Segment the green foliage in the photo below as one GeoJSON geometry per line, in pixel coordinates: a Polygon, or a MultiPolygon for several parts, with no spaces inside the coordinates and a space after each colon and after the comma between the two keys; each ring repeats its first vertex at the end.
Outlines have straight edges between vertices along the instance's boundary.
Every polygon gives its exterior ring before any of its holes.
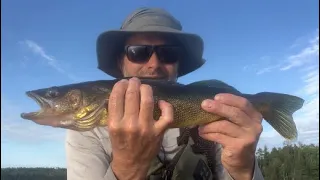
{"type": "Polygon", "coordinates": [[[66,169],[62,168],[1,168],[1,180],[67,180],[66,173],[66,169]]]}
{"type": "Polygon", "coordinates": [[[272,148],[270,152],[266,147],[258,149],[256,153],[259,165],[266,180],[272,180],[276,179],[287,180],[296,179],[300,180],[304,179],[313,180],[319,179],[319,146],[311,145],[305,145],[301,144],[295,145],[286,144],[280,148],[272,148]]]}
{"type": "MultiPolygon", "coordinates": [[[[266,180],[273,180],[277,179],[286,180],[293,179],[300,180],[304,179],[313,180],[319,179],[319,146],[311,145],[304,145],[300,144],[296,145],[285,144],[282,148],[273,148],[269,150],[265,147],[257,150],[257,157],[259,165],[266,180]]],[[[66,169],[62,168],[1,168],[1,180],[66,180],[66,169]]]]}

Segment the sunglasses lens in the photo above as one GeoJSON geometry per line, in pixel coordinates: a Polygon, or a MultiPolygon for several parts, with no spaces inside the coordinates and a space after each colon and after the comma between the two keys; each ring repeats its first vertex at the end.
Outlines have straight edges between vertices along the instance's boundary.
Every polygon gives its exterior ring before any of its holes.
{"type": "Polygon", "coordinates": [[[127,49],[127,56],[129,60],[138,63],[143,63],[149,60],[150,55],[152,50],[152,48],[147,46],[128,46],[127,49]]]}
{"type": "Polygon", "coordinates": [[[169,64],[175,63],[179,60],[181,59],[181,48],[174,46],[162,46],[164,47],[159,47],[157,50],[157,54],[161,62],[169,64]]]}
{"type": "MultiPolygon", "coordinates": [[[[142,45],[136,45],[132,46],[127,46],[127,56],[130,61],[137,63],[144,63],[148,61],[150,57],[153,52],[153,48],[152,46],[142,45]]],[[[155,46],[156,53],[160,61],[167,64],[171,64],[175,63],[181,59],[182,51],[181,53],[181,48],[177,46],[163,46],[159,45],[161,46],[155,46]]]]}

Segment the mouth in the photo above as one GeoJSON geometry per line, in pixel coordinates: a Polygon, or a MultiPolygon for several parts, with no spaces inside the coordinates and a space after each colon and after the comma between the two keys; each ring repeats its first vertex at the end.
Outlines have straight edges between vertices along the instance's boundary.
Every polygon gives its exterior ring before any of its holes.
{"type": "Polygon", "coordinates": [[[147,75],[145,76],[137,77],[140,79],[146,79],[161,80],[166,80],[169,78],[165,76],[153,75],[147,75]]]}
{"type": "Polygon", "coordinates": [[[25,93],[27,94],[26,95],[32,99],[39,105],[40,109],[40,110],[32,112],[27,112],[21,113],[21,117],[24,119],[34,120],[35,118],[39,116],[43,113],[44,113],[45,109],[50,106],[49,105],[49,104],[45,102],[42,98],[35,94],[35,93],[29,91],[25,93]]]}
{"type": "Polygon", "coordinates": [[[156,75],[152,76],[145,76],[145,78],[159,79],[166,79],[166,77],[164,76],[159,76],[156,75]]]}

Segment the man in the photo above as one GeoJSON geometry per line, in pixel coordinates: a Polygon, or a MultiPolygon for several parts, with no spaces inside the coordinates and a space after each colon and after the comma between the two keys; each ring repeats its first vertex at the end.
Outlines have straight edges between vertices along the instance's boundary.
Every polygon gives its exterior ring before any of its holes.
{"type": "MultiPolygon", "coordinates": [[[[151,178],[150,168],[155,167],[153,163],[157,156],[162,160],[172,160],[181,149],[177,142],[179,135],[179,129],[167,129],[173,119],[173,110],[171,104],[160,100],[159,105],[162,114],[159,120],[153,119],[153,105],[152,90],[149,86],[142,84],[138,78],[132,78],[128,80],[121,80],[115,85],[108,100],[108,127],[100,127],[87,132],[68,131],[66,143],[68,179],[73,180],[87,180],[144,179],[151,178]]],[[[106,32],[100,35],[97,42],[97,48],[99,68],[108,74],[116,78],[127,77],[145,77],[166,79],[172,81],[201,67],[205,63],[202,58],[203,44],[202,40],[199,36],[182,32],[180,23],[167,12],[161,9],[149,8],[141,8],[132,13],[123,24],[120,30],[106,32]]],[[[199,135],[207,140],[219,143],[223,148],[217,146],[210,151],[216,155],[215,170],[220,179],[233,179],[240,180],[263,179],[261,172],[255,160],[255,150],[262,128],[261,124],[262,118],[245,99],[229,94],[221,94],[211,99],[204,101],[202,105],[203,110],[221,115],[227,119],[211,123],[199,128],[199,135]]],[[[195,169],[180,168],[182,173],[193,179],[188,173],[193,173],[195,169]]],[[[187,156],[184,152],[180,159],[187,162],[188,157],[196,157],[191,154],[187,156]]],[[[171,178],[172,174],[166,177],[171,178]]],[[[190,167],[190,163],[186,163],[190,167]]]]}

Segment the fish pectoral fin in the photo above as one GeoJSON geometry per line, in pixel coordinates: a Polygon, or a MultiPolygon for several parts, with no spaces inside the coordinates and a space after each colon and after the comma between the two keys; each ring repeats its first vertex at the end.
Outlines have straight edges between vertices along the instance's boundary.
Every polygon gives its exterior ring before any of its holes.
{"type": "Polygon", "coordinates": [[[106,112],[106,108],[105,108],[107,103],[105,100],[103,103],[97,104],[84,108],[85,114],[86,115],[81,118],[78,118],[75,124],[73,125],[77,128],[82,129],[90,129],[94,127],[98,123],[100,123],[101,118],[105,115],[104,113],[106,112]]]}
{"type": "Polygon", "coordinates": [[[83,108],[79,109],[75,114],[75,117],[73,118],[77,119],[81,119],[89,115],[98,108],[100,108],[98,107],[102,105],[100,105],[96,103],[92,104],[83,108]]]}

